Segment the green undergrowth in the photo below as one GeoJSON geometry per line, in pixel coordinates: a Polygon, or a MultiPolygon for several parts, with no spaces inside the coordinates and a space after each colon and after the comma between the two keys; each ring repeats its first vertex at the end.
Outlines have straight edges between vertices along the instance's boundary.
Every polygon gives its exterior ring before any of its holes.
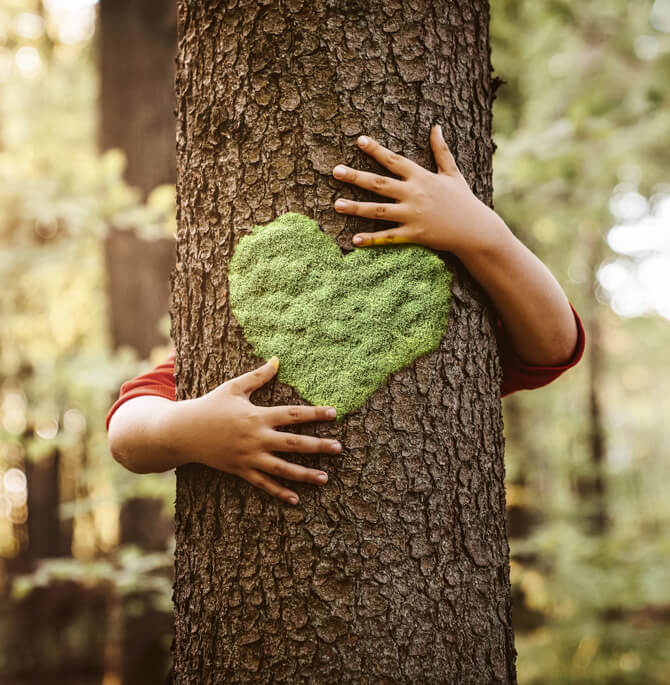
{"type": "Polygon", "coordinates": [[[279,380],[294,387],[302,397],[314,404],[335,406],[338,421],[346,414],[362,406],[368,397],[384,384],[390,374],[437,347],[447,328],[450,305],[450,274],[439,256],[427,248],[416,245],[391,245],[356,249],[344,256],[335,241],[321,230],[316,221],[291,211],[264,226],[257,226],[239,241],[230,265],[229,276],[231,308],[256,354],[266,360],[275,355],[280,359],[279,380]]]}

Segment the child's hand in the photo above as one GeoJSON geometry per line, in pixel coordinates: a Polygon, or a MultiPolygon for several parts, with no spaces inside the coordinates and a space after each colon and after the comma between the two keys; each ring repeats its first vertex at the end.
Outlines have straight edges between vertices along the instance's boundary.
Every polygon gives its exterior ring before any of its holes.
{"type": "Polygon", "coordinates": [[[395,199],[395,203],[359,202],[338,198],[335,203],[336,212],[400,223],[399,227],[372,233],[357,234],[353,239],[354,245],[361,246],[408,242],[418,243],[435,249],[453,252],[460,257],[473,252],[484,252],[496,243],[499,235],[507,230],[500,217],[473,194],[458,168],[438,126],[434,126],[431,132],[430,141],[438,169],[437,173],[431,172],[402,156],[390,151],[368,137],[360,136],[357,141],[361,149],[402,180],[337,165],[333,170],[334,177],[387,197],[395,199]]]}
{"type": "Polygon", "coordinates": [[[391,243],[412,242],[454,253],[490,297],[507,331],[515,351],[526,363],[545,366],[563,364],[571,358],[578,338],[576,322],[565,293],[544,264],[514,236],[501,218],[474,195],[457,167],[438,126],[431,129],[430,142],[439,172],[433,173],[400,155],[393,153],[364,135],[358,138],[360,148],[401,179],[383,176],[338,165],[332,170],[335,177],[381,195],[395,199],[395,203],[371,203],[337,199],[334,208],[342,213],[399,223],[397,228],[354,235],[354,245],[375,245],[391,243]]]}
{"type": "Polygon", "coordinates": [[[336,412],[333,407],[296,405],[266,407],[254,405],[249,399],[251,393],[269,381],[277,373],[278,363],[276,356],[261,367],[226,382],[199,398],[174,403],[174,412],[165,424],[168,444],[191,462],[198,462],[241,477],[270,494],[293,504],[299,503],[296,493],[282,486],[267,474],[293,480],[321,485],[327,483],[327,473],[292,463],[273,455],[272,451],[338,454],[341,450],[340,442],[333,440],[276,431],[275,427],[298,423],[335,419],[336,412]]]}

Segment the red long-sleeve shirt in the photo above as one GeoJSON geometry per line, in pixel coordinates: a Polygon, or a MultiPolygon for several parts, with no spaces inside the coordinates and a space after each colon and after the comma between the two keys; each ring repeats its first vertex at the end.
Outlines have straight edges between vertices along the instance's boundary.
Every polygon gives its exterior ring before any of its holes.
{"type": "MultiPolygon", "coordinates": [[[[585,343],[585,334],[579,314],[572,308],[578,330],[578,339],[571,358],[564,365],[554,366],[541,366],[529,364],[520,359],[514,350],[505,328],[498,317],[497,324],[497,336],[502,368],[501,394],[504,396],[516,391],[526,389],[534,389],[548,384],[570,368],[577,364],[583,355],[585,343]]],[[[175,402],[176,396],[176,388],[174,374],[175,349],[174,348],[163,362],[148,372],[124,383],[121,387],[119,396],[110,409],[106,419],[107,431],[113,413],[125,402],[135,397],[145,395],[160,396],[175,402]]]]}

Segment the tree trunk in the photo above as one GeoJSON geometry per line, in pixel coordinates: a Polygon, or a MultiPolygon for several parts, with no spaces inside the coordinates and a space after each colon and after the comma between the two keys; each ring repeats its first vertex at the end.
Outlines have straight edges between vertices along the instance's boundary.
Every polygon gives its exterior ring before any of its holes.
{"type": "Polygon", "coordinates": [[[594,303],[589,326],[590,339],[589,362],[589,402],[591,465],[592,472],[586,489],[592,500],[589,518],[592,530],[596,534],[605,534],[609,522],[606,495],[605,461],[606,455],[606,429],[604,423],[603,409],[602,405],[603,361],[602,328],[598,308],[600,304],[594,303]]]}
{"type": "MultiPolygon", "coordinates": [[[[100,4],[99,58],[100,62],[100,111],[99,144],[102,151],[117,147],[124,152],[127,162],[124,179],[147,196],[157,185],[175,183],[174,63],[176,48],[176,8],[173,0],[103,0],[100,4]]],[[[119,230],[111,227],[104,246],[110,298],[110,324],[113,346],[129,345],[135,348],[141,358],[147,358],[152,348],[166,342],[158,329],[158,324],[169,308],[169,275],[174,266],[174,242],[167,239],[148,241],[138,237],[133,230],[119,230]]]]}
{"type": "Polygon", "coordinates": [[[101,114],[99,139],[101,149],[120,148],[127,157],[126,180],[146,195],[158,185],[175,183],[174,63],[176,44],[176,12],[173,0],[103,0],[100,4],[100,59],[101,89],[100,96],[101,114]]]}
{"type": "Polygon", "coordinates": [[[153,348],[166,343],[164,335],[160,333],[158,324],[168,310],[170,293],[170,275],[175,263],[175,250],[174,241],[169,239],[146,240],[138,237],[134,231],[110,227],[104,243],[104,250],[109,306],[109,315],[112,343],[115,349],[125,344],[134,348],[141,359],[148,358],[153,348]]]}
{"type": "MultiPolygon", "coordinates": [[[[101,82],[99,144],[101,149],[120,148],[126,156],[125,180],[147,196],[157,185],[175,183],[174,63],[176,50],[176,8],[174,0],[102,0],[100,7],[99,53],[101,82]]],[[[104,245],[110,315],[112,346],[131,345],[142,359],[148,358],[153,347],[167,343],[157,326],[169,308],[170,274],[175,262],[174,240],[169,239],[145,240],[133,230],[119,230],[111,225],[104,245]]],[[[153,608],[152,592],[140,591],[119,598],[112,614],[123,625],[114,627],[120,634],[120,678],[123,685],[160,681],[157,675],[166,673],[169,654],[166,643],[172,630],[170,615],[153,608]]],[[[167,549],[172,532],[172,517],[165,513],[160,498],[135,497],[124,501],[121,512],[120,544],[136,544],[147,551],[167,549]]],[[[111,656],[117,656],[116,645],[112,645],[111,656]]]]}
{"type": "Polygon", "coordinates": [[[71,555],[71,521],[63,522],[60,516],[60,472],[61,454],[57,448],[36,460],[26,460],[28,520],[28,553],[33,560],[71,555]]]}
{"type": "MultiPolygon", "coordinates": [[[[295,429],[341,439],[345,449],[340,457],[297,455],[288,458],[326,469],[331,477],[324,488],[298,485],[299,506],[284,505],[233,476],[193,464],[177,469],[176,627],[175,671],[176,683],[408,683],[482,683],[515,681],[505,509],[500,370],[490,308],[481,293],[452,256],[442,255],[455,273],[450,327],[439,349],[392,375],[387,384],[339,425],[321,424],[295,429]]],[[[488,37],[488,3],[484,0],[338,2],[334,0],[230,3],[181,0],[178,5],[179,45],[177,67],[178,256],[173,278],[172,336],[177,348],[176,374],[179,400],[198,396],[258,364],[228,308],[227,269],[234,245],[247,230],[291,210],[310,215],[347,250],[353,233],[379,224],[336,214],[331,205],[340,194],[372,200],[372,195],[334,181],[330,172],[337,162],[370,169],[373,162],[356,150],[355,136],[364,133],[434,170],[427,141],[431,124],[440,122],[466,177],[482,200],[491,203],[491,107],[493,96],[488,37]]],[[[300,402],[292,389],[277,382],[256,392],[253,400],[264,405],[300,402]]]]}
{"type": "MultiPolygon", "coordinates": [[[[600,303],[594,298],[591,302],[588,319],[589,347],[588,353],[589,365],[588,390],[590,463],[587,467],[588,473],[578,478],[578,491],[586,504],[588,528],[589,532],[596,535],[606,534],[609,524],[609,519],[607,503],[606,461],[607,449],[603,402],[604,351],[602,325],[602,311],[600,303]]],[[[591,270],[593,282],[596,282],[596,273],[604,258],[605,242],[593,238],[591,246],[591,270]]]]}

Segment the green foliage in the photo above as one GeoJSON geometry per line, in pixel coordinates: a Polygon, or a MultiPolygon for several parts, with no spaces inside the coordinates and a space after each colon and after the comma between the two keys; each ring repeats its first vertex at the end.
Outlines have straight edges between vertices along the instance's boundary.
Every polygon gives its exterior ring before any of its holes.
{"type": "MultiPolygon", "coordinates": [[[[670,523],[666,485],[670,477],[667,455],[670,430],[662,419],[670,410],[667,389],[670,379],[665,359],[670,341],[669,323],[660,317],[622,318],[611,311],[595,277],[600,265],[608,257],[607,234],[615,221],[609,206],[615,187],[626,186],[648,197],[669,182],[670,156],[664,132],[670,125],[667,82],[670,77],[670,35],[649,20],[653,13],[670,17],[670,3],[664,0],[631,3],[619,0],[582,4],[560,0],[497,0],[492,3],[492,64],[506,83],[498,91],[493,120],[498,149],[494,158],[495,206],[518,236],[546,262],[568,293],[587,326],[587,353],[580,365],[549,387],[505,399],[506,457],[509,496],[523,491],[526,506],[541,520],[531,535],[511,540],[513,586],[523,594],[525,606],[540,614],[540,627],[517,630],[519,683],[670,683],[667,609],[670,605],[670,588],[662,578],[667,569],[667,545],[662,532],[670,523]],[[602,533],[589,526],[596,497],[579,485],[598,471],[603,478],[608,525],[602,533]],[[598,468],[593,461],[594,420],[591,411],[591,391],[600,399],[605,443],[604,461],[598,468]],[[592,382],[590,371],[592,345],[603,366],[602,377],[592,382]]],[[[520,626],[522,611],[516,610],[512,620],[520,626]]]]}
{"type": "Polygon", "coordinates": [[[167,350],[157,350],[154,360],[140,360],[132,349],[111,350],[104,244],[109,226],[133,230],[146,239],[170,236],[175,233],[175,194],[173,185],[156,188],[146,200],[123,180],[125,161],[118,149],[99,154],[96,141],[98,75],[91,41],[60,45],[50,18],[43,22],[35,12],[42,4],[20,0],[0,8],[0,160],[0,556],[14,556],[18,551],[18,540],[25,542],[26,492],[3,490],[2,477],[9,468],[24,470],[26,462],[60,453],[61,518],[74,527],[73,553],[78,561],[113,550],[118,532],[118,508],[125,497],[146,494],[162,497],[172,507],[175,480],[171,473],[138,478],[115,463],[108,452],[104,418],[123,381],[149,369],[167,350]],[[28,76],[19,69],[21,49],[29,47],[39,69],[28,76]],[[42,33],[33,38],[23,37],[18,28],[27,17],[42,33]]]}
{"type": "Polygon", "coordinates": [[[441,259],[431,251],[420,246],[396,245],[356,249],[344,257],[333,239],[323,233],[316,222],[301,214],[289,212],[264,226],[255,226],[252,232],[240,240],[230,264],[229,276],[231,308],[257,354],[267,360],[275,354],[280,360],[278,379],[295,387],[303,397],[313,403],[335,406],[338,419],[358,408],[385,382],[390,374],[437,347],[447,327],[450,304],[450,275],[441,259]]]}
{"type": "Polygon", "coordinates": [[[60,581],[73,580],[84,586],[94,586],[106,583],[112,585],[119,594],[131,594],[143,591],[151,592],[154,606],[166,612],[172,612],[171,596],[172,592],[172,583],[170,579],[174,556],[174,548],[161,552],[148,552],[132,545],[121,547],[115,560],[100,560],[87,562],[66,558],[42,559],[33,573],[16,576],[11,587],[11,597],[15,600],[20,600],[38,587],[47,587],[60,581]]]}

